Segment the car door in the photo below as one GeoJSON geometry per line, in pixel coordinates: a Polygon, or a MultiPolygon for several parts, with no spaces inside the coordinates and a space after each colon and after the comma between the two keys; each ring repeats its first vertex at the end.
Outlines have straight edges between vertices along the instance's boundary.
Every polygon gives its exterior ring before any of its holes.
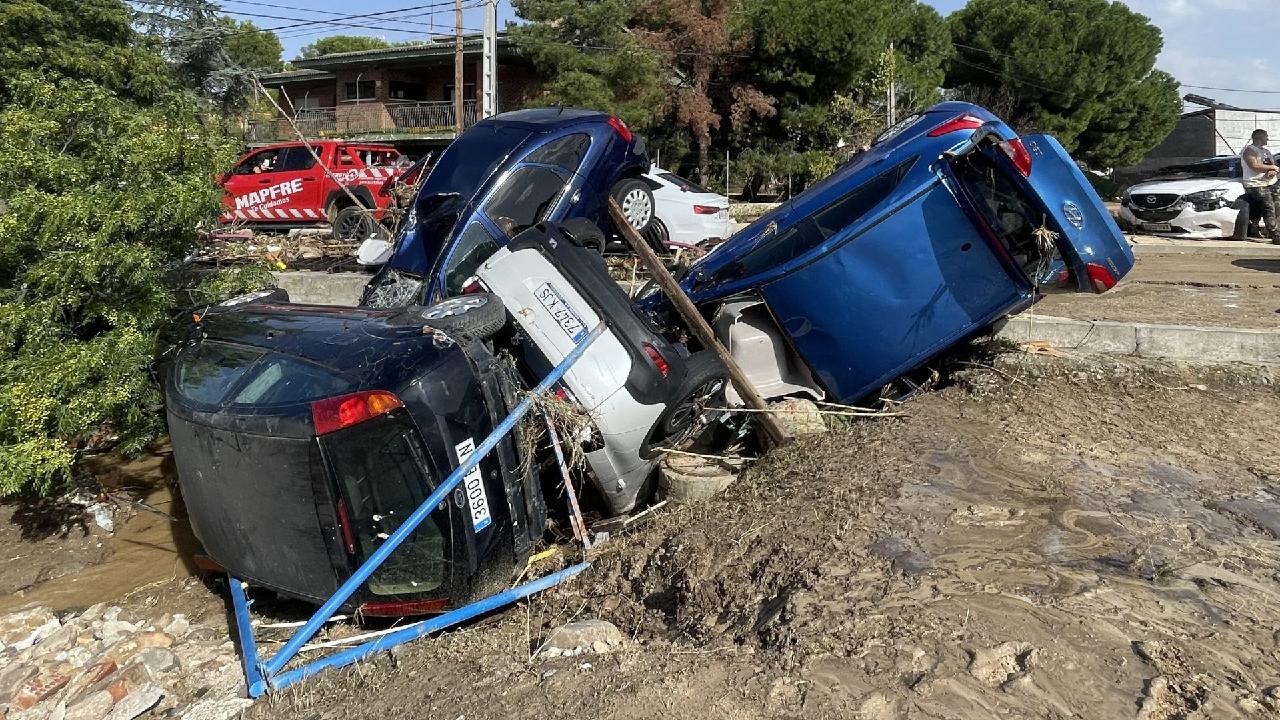
{"type": "Polygon", "coordinates": [[[1011,276],[961,207],[937,166],[927,159],[913,157],[898,162],[819,209],[792,207],[791,212],[806,215],[772,237],[763,238],[744,258],[746,274],[759,273],[753,281],[793,345],[825,387],[840,401],[852,402],[921,363],[964,336],[978,330],[1030,296],[1030,285],[1011,276]]]}
{"type": "Polygon", "coordinates": [[[269,192],[275,193],[270,200],[276,219],[287,222],[316,221],[323,219],[322,204],[327,175],[324,169],[324,162],[332,162],[323,155],[332,150],[323,146],[308,147],[300,145],[287,148],[282,153],[277,174],[278,180],[269,192]],[[316,155],[320,155],[322,162],[316,162],[316,155]]]}
{"type": "Polygon", "coordinates": [[[233,167],[223,180],[223,187],[225,191],[225,205],[230,215],[239,220],[257,220],[257,207],[261,204],[257,193],[265,185],[269,183],[281,150],[277,148],[268,148],[249,154],[233,167]]]}

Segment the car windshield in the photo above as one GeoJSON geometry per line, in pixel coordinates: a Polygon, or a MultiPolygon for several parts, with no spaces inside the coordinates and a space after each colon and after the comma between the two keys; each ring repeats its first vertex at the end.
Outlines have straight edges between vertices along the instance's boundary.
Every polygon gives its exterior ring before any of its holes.
{"type": "Polygon", "coordinates": [[[180,395],[196,404],[209,406],[236,405],[283,405],[299,403],[347,392],[352,384],[336,373],[314,364],[260,349],[207,341],[187,349],[179,355],[176,365],[176,386],[180,395]]]}
{"type": "Polygon", "coordinates": [[[480,125],[470,129],[450,145],[432,168],[422,186],[419,201],[431,195],[444,194],[457,194],[470,199],[489,176],[507,156],[531,134],[526,130],[503,125],[480,125]]]}
{"type": "Polygon", "coordinates": [[[711,191],[698,185],[692,181],[673,173],[664,172],[657,176],[668,182],[677,186],[683,191],[698,193],[710,193],[711,191]]]}

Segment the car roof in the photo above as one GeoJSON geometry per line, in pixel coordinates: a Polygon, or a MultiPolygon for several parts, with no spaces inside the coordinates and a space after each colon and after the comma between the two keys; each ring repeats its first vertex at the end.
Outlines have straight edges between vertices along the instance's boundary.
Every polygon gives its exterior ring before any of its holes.
{"type": "Polygon", "coordinates": [[[547,131],[570,125],[593,120],[605,121],[611,116],[601,111],[567,107],[545,107],[543,108],[530,108],[502,113],[484,121],[485,123],[507,125],[533,130],[547,131]]]}

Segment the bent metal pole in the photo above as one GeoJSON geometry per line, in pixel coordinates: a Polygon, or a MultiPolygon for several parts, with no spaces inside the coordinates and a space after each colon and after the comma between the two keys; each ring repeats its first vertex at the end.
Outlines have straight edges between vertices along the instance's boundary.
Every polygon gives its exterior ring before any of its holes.
{"type": "Polygon", "coordinates": [[[430,495],[368,558],[262,667],[261,676],[272,678],[296,655],[298,651],[338,609],[371,575],[461,481],[463,477],[477,467],[479,463],[514,426],[532,405],[533,399],[548,390],[582,355],[585,351],[603,332],[606,326],[603,322],[595,327],[508,415],[458,468],[453,471],[430,495]]]}

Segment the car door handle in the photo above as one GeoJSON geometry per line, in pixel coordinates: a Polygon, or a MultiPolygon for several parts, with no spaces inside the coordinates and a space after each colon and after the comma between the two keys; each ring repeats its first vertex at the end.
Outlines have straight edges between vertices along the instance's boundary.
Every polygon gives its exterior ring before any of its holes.
{"type": "Polygon", "coordinates": [[[257,182],[260,184],[269,184],[273,181],[270,179],[261,179],[257,182]]]}

